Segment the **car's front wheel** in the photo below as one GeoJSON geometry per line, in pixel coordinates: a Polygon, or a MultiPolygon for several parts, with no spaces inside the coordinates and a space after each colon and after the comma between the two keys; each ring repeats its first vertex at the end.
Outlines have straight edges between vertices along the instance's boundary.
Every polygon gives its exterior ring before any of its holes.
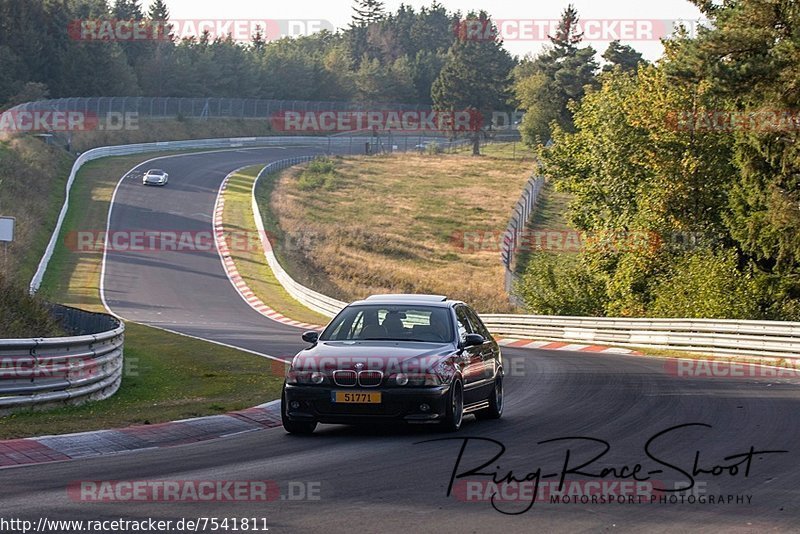
{"type": "Polygon", "coordinates": [[[442,422],[442,430],[449,432],[454,432],[460,429],[463,419],[463,386],[460,379],[456,379],[451,386],[448,405],[445,418],[442,422]]]}
{"type": "Polygon", "coordinates": [[[503,409],[503,377],[501,375],[496,378],[494,387],[488,400],[489,404],[488,408],[475,413],[477,418],[484,419],[498,419],[502,417],[503,409]]]}
{"type": "Polygon", "coordinates": [[[286,403],[285,392],[283,392],[281,400],[281,408],[282,424],[284,428],[288,433],[293,434],[309,435],[313,433],[317,425],[315,421],[308,422],[306,421],[293,421],[289,420],[286,414],[286,403]]]}

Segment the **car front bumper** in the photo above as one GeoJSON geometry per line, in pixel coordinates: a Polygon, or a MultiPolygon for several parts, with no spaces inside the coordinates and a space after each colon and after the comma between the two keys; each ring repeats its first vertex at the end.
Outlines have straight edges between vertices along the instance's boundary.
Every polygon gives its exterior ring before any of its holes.
{"type": "Polygon", "coordinates": [[[284,391],[285,404],[280,407],[290,421],[315,421],[320,423],[353,424],[386,421],[398,421],[419,424],[439,422],[446,417],[450,385],[419,388],[346,388],[286,384],[284,391]],[[349,404],[332,402],[332,391],[347,391],[380,392],[382,396],[381,404],[349,404]],[[428,404],[428,411],[421,409],[421,404],[428,404]]]}

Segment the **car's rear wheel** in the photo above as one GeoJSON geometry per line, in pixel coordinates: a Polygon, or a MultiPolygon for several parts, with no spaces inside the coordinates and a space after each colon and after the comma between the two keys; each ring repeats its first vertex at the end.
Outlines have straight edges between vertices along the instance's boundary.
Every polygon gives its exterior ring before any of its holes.
{"type": "Polygon", "coordinates": [[[446,416],[442,424],[442,430],[449,432],[454,432],[460,429],[463,419],[463,386],[460,379],[456,379],[450,389],[450,396],[446,416]]]}
{"type": "Polygon", "coordinates": [[[282,424],[284,428],[288,433],[293,434],[309,435],[313,433],[317,425],[315,421],[308,422],[306,421],[293,421],[289,420],[286,414],[286,403],[285,392],[283,392],[281,400],[281,408],[282,424]]]}
{"type": "Polygon", "coordinates": [[[501,375],[496,378],[494,388],[488,400],[490,405],[485,409],[475,413],[477,418],[484,419],[498,419],[502,417],[504,401],[503,400],[503,377],[501,375]]]}

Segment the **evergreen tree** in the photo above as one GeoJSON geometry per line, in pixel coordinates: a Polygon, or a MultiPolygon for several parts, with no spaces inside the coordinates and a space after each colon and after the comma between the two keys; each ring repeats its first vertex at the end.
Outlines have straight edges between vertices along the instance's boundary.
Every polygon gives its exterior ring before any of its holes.
{"type": "Polygon", "coordinates": [[[122,20],[142,20],[144,16],[141,6],[140,0],[115,0],[112,10],[112,15],[115,19],[122,20]]]}
{"type": "Polygon", "coordinates": [[[598,66],[594,58],[595,52],[592,47],[579,47],[584,34],[578,32],[578,14],[571,4],[563,13],[555,36],[550,37],[552,46],[535,58],[526,60],[514,72],[516,97],[520,108],[526,111],[521,128],[525,140],[530,144],[545,143],[550,139],[552,122],[567,131],[574,131],[572,112],[570,102],[580,102],[585,93],[586,87],[597,87],[597,81],[595,75],[598,66]]]}
{"type": "Polygon", "coordinates": [[[264,34],[262,29],[260,25],[257,25],[254,33],[251,39],[251,45],[254,51],[258,53],[262,52],[266,46],[266,42],[264,34]]]}
{"type": "Polygon", "coordinates": [[[643,58],[641,53],[637,52],[635,49],[628,45],[621,45],[619,40],[615,40],[610,43],[607,49],[602,56],[604,60],[608,62],[602,69],[605,73],[611,71],[618,66],[624,72],[635,72],[640,64],[648,63],[643,58]]]}
{"type": "MultiPolygon", "coordinates": [[[[480,155],[480,140],[491,120],[492,112],[504,106],[509,96],[507,92],[513,60],[503,48],[500,41],[493,39],[457,39],[451,47],[446,58],[446,62],[432,87],[431,95],[435,110],[457,112],[471,111],[482,122],[472,124],[473,155],[480,155]]],[[[478,21],[486,28],[492,27],[493,23],[487,13],[482,11],[478,15],[470,14],[468,19],[478,21]]]]}
{"type": "Polygon", "coordinates": [[[353,8],[352,25],[358,27],[366,27],[373,23],[380,22],[386,16],[383,2],[376,0],[356,0],[353,8]]]}
{"type": "Polygon", "coordinates": [[[548,36],[555,50],[559,56],[564,56],[572,54],[577,49],[577,45],[583,40],[583,33],[578,31],[579,27],[579,20],[578,13],[573,4],[569,4],[563,12],[554,36],[548,36]]]}

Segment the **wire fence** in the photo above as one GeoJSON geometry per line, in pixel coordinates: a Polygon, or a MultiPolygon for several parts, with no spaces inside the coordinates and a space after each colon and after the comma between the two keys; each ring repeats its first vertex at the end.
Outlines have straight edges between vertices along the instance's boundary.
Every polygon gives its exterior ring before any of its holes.
{"type": "Polygon", "coordinates": [[[308,112],[337,111],[360,111],[366,109],[373,111],[431,111],[431,106],[415,104],[383,103],[372,103],[368,104],[340,101],[265,100],[259,99],[156,97],[128,97],[80,97],[33,101],[15,106],[10,110],[23,111],[79,111],[87,114],[92,113],[101,116],[111,113],[137,113],[140,117],[159,118],[265,118],[284,111],[308,112]]]}
{"type": "Polygon", "coordinates": [[[515,207],[510,221],[503,238],[501,249],[501,260],[505,268],[505,289],[513,303],[517,305],[522,304],[514,293],[514,286],[518,277],[515,273],[515,253],[520,247],[520,243],[524,237],[527,225],[545,182],[542,176],[532,176],[527,183],[515,207]]]}

